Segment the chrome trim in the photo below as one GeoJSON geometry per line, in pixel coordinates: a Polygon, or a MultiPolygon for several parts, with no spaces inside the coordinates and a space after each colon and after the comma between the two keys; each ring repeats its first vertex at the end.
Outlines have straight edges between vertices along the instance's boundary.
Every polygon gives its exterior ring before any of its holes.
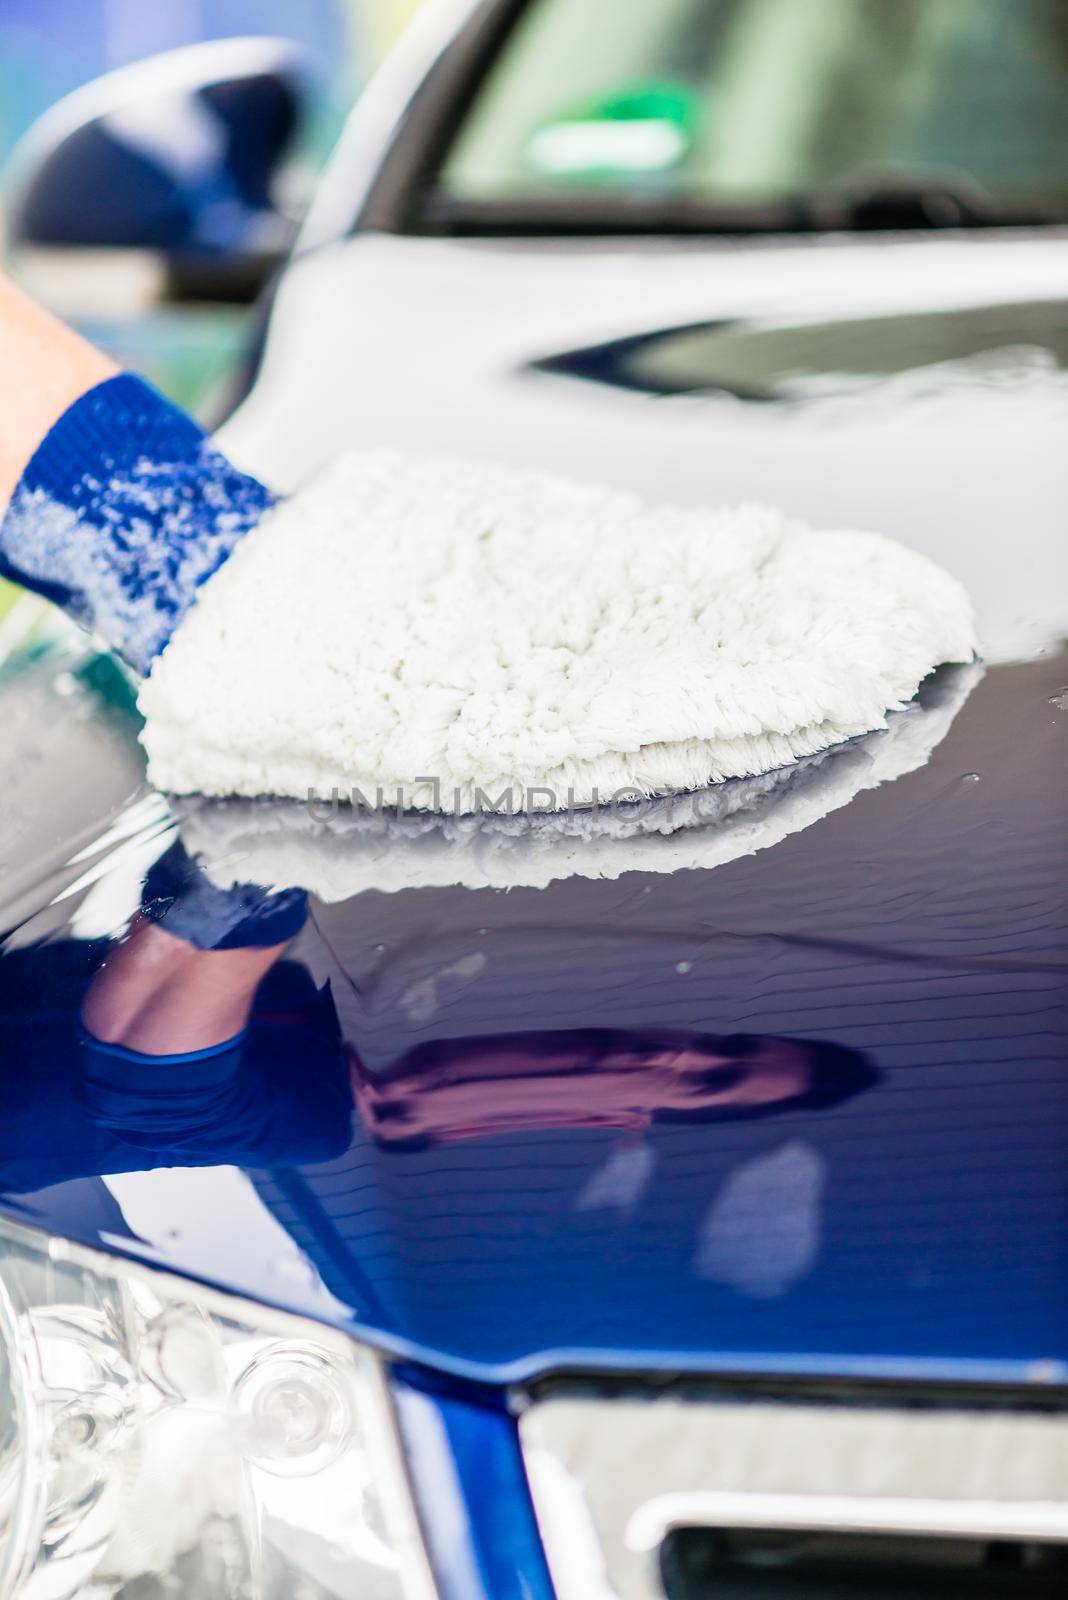
{"type": "Polygon", "coordinates": [[[657,1548],[674,1526],[712,1526],[1068,1541],[1068,1414],[959,1408],[671,1398],[621,1399],[575,1396],[537,1401],[519,1418],[523,1452],[558,1600],[660,1600],[657,1548]]]}

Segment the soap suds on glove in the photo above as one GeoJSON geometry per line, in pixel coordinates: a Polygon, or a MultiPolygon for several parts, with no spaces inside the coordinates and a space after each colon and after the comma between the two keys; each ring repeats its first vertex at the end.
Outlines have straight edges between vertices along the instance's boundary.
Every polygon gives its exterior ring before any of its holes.
{"type": "Polygon", "coordinates": [[[814,530],[762,506],[704,510],[650,506],[631,495],[498,465],[376,451],[344,456],[301,492],[269,512],[205,586],[141,689],[150,779],[170,792],[252,796],[383,795],[386,804],[450,811],[561,809],[630,791],[647,794],[689,791],[726,778],[759,775],[884,726],[936,665],[970,661],[976,648],[972,610],[962,586],[930,560],[877,533],[814,530]]]}
{"type": "Polygon", "coordinates": [[[123,372],[89,389],[64,412],[35,450],[0,521],[0,573],[55,602],[87,630],[97,633],[139,673],[146,673],[194,602],[200,586],[220,568],[244,533],[259,523],[275,496],[261,484],[238,471],[215,447],[195,422],[140,379],[123,372]]]}

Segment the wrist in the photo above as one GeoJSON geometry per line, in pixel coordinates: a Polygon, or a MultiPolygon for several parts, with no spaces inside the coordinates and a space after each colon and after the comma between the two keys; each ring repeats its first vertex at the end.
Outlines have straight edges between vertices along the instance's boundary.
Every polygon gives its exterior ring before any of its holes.
{"type": "Polygon", "coordinates": [[[113,361],[32,299],[0,273],[0,370],[4,375],[4,392],[0,396],[0,515],[9,500],[38,443],[61,416],[85,393],[119,372],[113,361]]]}

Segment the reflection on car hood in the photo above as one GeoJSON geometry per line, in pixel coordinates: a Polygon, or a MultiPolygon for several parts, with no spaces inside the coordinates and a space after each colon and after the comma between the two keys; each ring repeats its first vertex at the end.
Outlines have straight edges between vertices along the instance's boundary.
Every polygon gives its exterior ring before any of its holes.
{"type": "Polygon", "coordinates": [[[850,802],[856,795],[922,766],[947,732],[959,708],[983,672],[978,662],[932,672],[908,707],[889,714],[885,728],[755,777],[728,780],[687,794],[627,798],[559,811],[397,812],[378,802],[343,802],[336,788],[331,797],[293,801],[175,797],[173,803],[183,841],[221,888],[249,880],[276,887],[301,886],[332,904],[363,892],[458,884],[468,888],[542,887],[568,877],[614,878],[635,871],[663,873],[716,866],[775,844],[850,802]]]}
{"type": "Polygon", "coordinates": [[[499,460],[635,490],[657,503],[718,505],[759,501],[818,527],[871,529],[897,538],[943,565],[965,584],[977,610],[983,658],[1009,660],[1062,637],[1068,612],[1068,567],[1063,552],[1068,385],[1065,292],[1068,231],[1052,229],[977,234],[792,240],[468,241],[362,234],[304,257],[281,279],[259,381],[222,436],[243,464],[286,489],[346,449],[385,446],[499,460]]]}
{"type": "Polygon", "coordinates": [[[258,1092],[176,1154],[173,1141],[83,1143],[57,1169],[58,1117],[33,1114],[33,1087],[59,1071],[74,969],[100,960],[98,936],[116,927],[136,904],[141,861],[158,852],[171,824],[160,800],[118,806],[100,843],[41,851],[39,912],[23,917],[0,962],[0,1019],[6,1028],[0,1183],[10,1213],[349,1327],[436,1366],[492,1381],[561,1366],[928,1373],[1064,1381],[1068,1370],[1066,1010],[1065,655],[987,670],[926,764],[864,793],[766,849],[713,866],[558,878],[542,888],[409,887],[313,904],[311,920],[256,1007],[258,1092]],[[713,1084],[731,1083],[731,1062],[811,1048],[852,1064],[852,1090],[836,1103],[777,1105],[754,1117],[671,1100],[674,1054],[700,1035],[724,1042],[713,1084]],[[356,1108],[339,1112],[340,1060],[283,1026],[307,1002],[344,1042],[356,1108]],[[634,1039],[651,1054],[636,1091],[628,1080],[634,1039]]]}

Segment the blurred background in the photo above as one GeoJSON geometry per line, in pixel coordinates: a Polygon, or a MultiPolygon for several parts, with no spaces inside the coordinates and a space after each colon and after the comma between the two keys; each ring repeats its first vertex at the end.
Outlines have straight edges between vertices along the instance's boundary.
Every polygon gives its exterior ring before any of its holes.
{"type": "Polygon", "coordinates": [[[194,42],[253,34],[276,34],[305,44],[316,54],[326,78],[320,136],[325,148],[352,95],[416,8],[419,0],[151,0],[0,0],[0,161],[8,155],[20,136],[46,108],[70,91],[112,69],[157,53],[194,42]]]}
{"type": "MultiPolygon", "coordinates": [[[[314,86],[289,174],[290,182],[306,191],[328,155],[360,87],[416,9],[419,0],[0,0],[0,203],[12,186],[20,142],[42,114],[70,93],[112,71],[156,54],[207,41],[267,34],[289,40],[306,49],[314,86]]],[[[146,375],[187,407],[210,415],[246,342],[249,306],[200,300],[184,306],[153,305],[132,316],[139,283],[113,259],[92,264],[83,258],[48,273],[21,273],[32,289],[125,363],[146,375]],[[86,281],[95,270],[99,285],[86,281]]],[[[295,212],[306,195],[292,195],[295,212]]]]}

